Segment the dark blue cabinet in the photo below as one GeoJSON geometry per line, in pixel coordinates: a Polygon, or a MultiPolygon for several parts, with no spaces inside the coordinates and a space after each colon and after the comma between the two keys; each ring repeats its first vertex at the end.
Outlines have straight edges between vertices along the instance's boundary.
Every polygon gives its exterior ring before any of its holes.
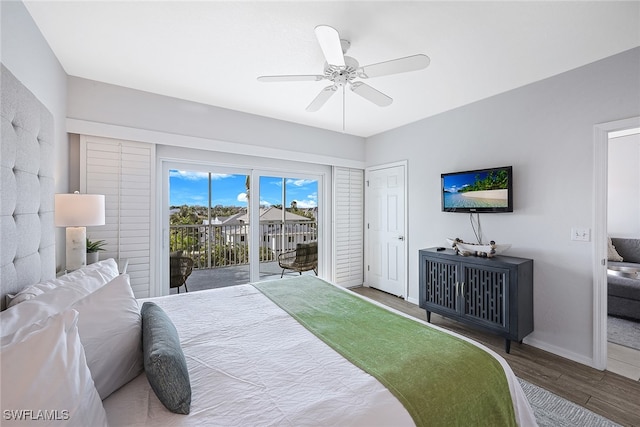
{"type": "Polygon", "coordinates": [[[504,256],[497,256],[490,258],[457,255],[453,250],[438,251],[434,248],[419,250],[420,265],[419,278],[419,307],[426,309],[428,322],[432,312],[498,335],[505,339],[505,351],[509,353],[511,340],[521,342],[524,337],[533,331],[533,260],[529,259],[504,256]]]}

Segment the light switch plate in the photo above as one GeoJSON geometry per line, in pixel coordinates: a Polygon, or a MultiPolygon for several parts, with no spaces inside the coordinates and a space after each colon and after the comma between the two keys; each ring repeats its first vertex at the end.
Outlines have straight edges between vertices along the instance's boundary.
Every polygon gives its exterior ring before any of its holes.
{"type": "Polygon", "coordinates": [[[574,241],[578,241],[589,242],[590,240],[590,229],[588,228],[573,227],[571,230],[571,240],[574,241]]]}

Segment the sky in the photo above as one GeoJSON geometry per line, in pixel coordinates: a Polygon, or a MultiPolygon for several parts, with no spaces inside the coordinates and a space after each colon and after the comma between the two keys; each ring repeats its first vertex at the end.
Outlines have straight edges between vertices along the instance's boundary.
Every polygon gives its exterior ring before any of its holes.
{"type": "Polygon", "coordinates": [[[458,192],[460,190],[464,187],[473,184],[475,181],[478,175],[482,181],[488,174],[487,172],[476,173],[478,172],[471,172],[469,173],[465,173],[446,175],[444,183],[444,189],[452,193],[458,192]]]}
{"type": "MultiPolygon", "coordinates": [[[[283,204],[288,208],[294,199],[297,203],[298,208],[309,208],[317,206],[318,188],[317,181],[292,178],[285,178],[286,194],[287,200],[283,203],[282,198],[282,191],[283,179],[278,177],[264,177],[260,178],[260,204],[265,206],[283,204]]],[[[200,172],[171,170],[169,180],[170,206],[193,205],[208,206],[208,173],[200,172]]],[[[212,174],[212,206],[220,205],[225,206],[246,206],[246,175],[212,174]]]]}

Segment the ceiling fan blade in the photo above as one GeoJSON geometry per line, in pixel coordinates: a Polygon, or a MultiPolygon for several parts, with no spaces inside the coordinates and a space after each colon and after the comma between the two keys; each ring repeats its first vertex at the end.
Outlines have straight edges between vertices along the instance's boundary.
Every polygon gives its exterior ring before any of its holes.
{"type": "Polygon", "coordinates": [[[320,25],[315,28],[315,33],[326,60],[329,65],[340,66],[344,67],[345,65],[344,56],[338,31],[332,27],[325,25],[320,25]]]}
{"type": "Polygon", "coordinates": [[[263,82],[279,82],[302,81],[319,81],[325,78],[325,76],[319,75],[278,75],[276,76],[261,76],[257,78],[258,81],[263,82]]]}
{"type": "Polygon", "coordinates": [[[393,101],[393,99],[379,91],[368,85],[364,83],[360,82],[354,82],[350,87],[352,91],[366,99],[371,102],[377,105],[382,107],[390,105],[393,101]]]}
{"type": "Polygon", "coordinates": [[[323,89],[309,105],[306,109],[306,111],[311,112],[315,112],[319,110],[337,90],[337,87],[334,85],[327,87],[323,89]]]}
{"type": "Polygon", "coordinates": [[[419,54],[411,56],[369,65],[361,67],[357,73],[360,78],[368,78],[419,70],[426,68],[430,63],[430,58],[423,54],[419,54]]]}

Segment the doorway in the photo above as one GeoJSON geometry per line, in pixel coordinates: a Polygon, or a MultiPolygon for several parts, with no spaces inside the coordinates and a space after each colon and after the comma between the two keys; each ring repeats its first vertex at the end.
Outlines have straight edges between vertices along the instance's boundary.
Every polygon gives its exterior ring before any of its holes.
{"type": "Polygon", "coordinates": [[[595,125],[594,130],[594,249],[593,275],[594,279],[593,288],[594,292],[593,319],[593,366],[598,369],[606,370],[608,361],[607,318],[607,275],[606,271],[607,259],[607,242],[608,232],[607,228],[608,180],[608,153],[610,133],[635,128],[640,128],[640,116],[628,119],[595,125]]]}
{"type": "Polygon", "coordinates": [[[402,162],[370,168],[365,171],[365,284],[369,286],[406,299],[408,295],[407,288],[407,262],[406,215],[406,162],[402,162]]]}
{"type": "MultiPolygon", "coordinates": [[[[608,142],[608,184],[607,234],[614,239],[618,251],[623,253],[624,245],[620,246],[615,238],[640,238],[640,174],[640,127],[623,131],[610,132],[608,142]]],[[[636,381],[640,380],[640,320],[635,318],[634,312],[628,309],[624,299],[613,300],[614,305],[608,307],[607,326],[607,370],[632,379],[636,381]]],[[[607,303],[612,304],[611,296],[607,303]]]]}

